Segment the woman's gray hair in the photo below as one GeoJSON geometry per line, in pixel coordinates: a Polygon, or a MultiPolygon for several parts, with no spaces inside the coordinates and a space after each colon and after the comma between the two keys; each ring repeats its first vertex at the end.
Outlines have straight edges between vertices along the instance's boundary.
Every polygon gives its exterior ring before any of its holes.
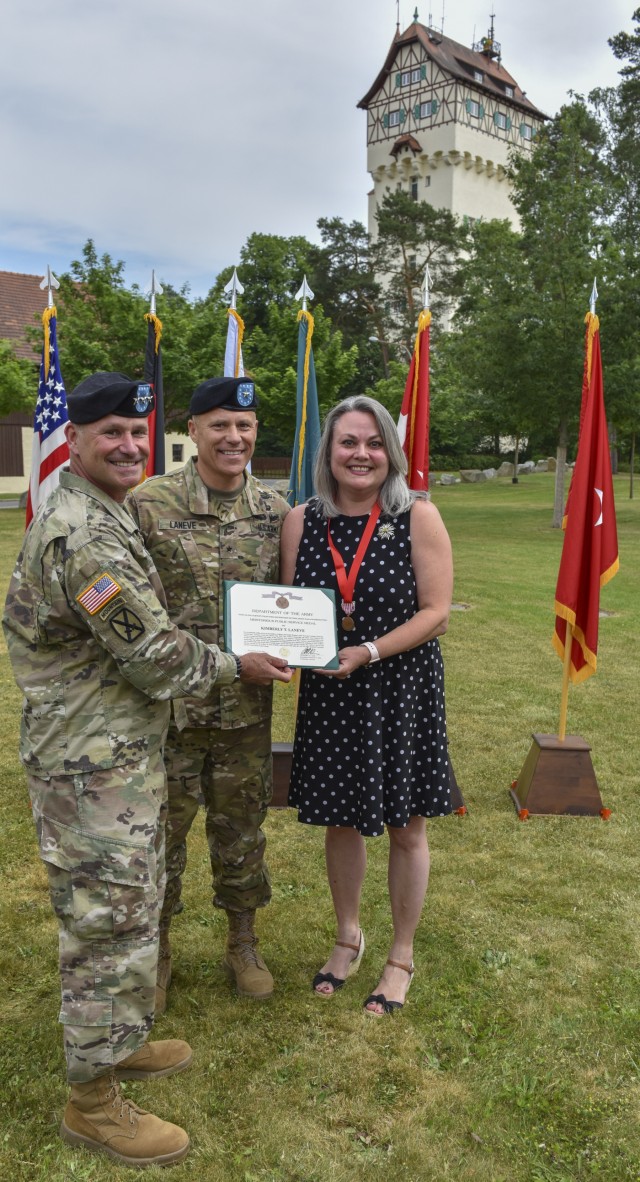
{"type": "Polygon", "coordinates": [[[334,430],[340,418],[346,413],[353,411],[369,413],[374,417],[389,461],[389,471],[378,498],[383,514],[394,516],[408,510],[418,494],[409,489],[406,481],[407,461],[400,443],[396,426],[387,409],[379,402],[365,395],[357,395],[345,399],[330,410],[325,418],[322,435],[314,466],[314,478],[317,500],[326,518],[338,516],[340,512],[336,504],[337,482],[331,470],[331,452],[334,430]]]}

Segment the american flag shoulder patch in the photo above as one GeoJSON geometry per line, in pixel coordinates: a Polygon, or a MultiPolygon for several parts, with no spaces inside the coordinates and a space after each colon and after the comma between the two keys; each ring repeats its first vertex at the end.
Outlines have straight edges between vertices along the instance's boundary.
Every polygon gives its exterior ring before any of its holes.
{"type": "Polygon", "coordinates": [[[120,585],[107,573],[103,573],[88,586],[76,597],[76,601],[92,616],[121,591],[120,585]]]}

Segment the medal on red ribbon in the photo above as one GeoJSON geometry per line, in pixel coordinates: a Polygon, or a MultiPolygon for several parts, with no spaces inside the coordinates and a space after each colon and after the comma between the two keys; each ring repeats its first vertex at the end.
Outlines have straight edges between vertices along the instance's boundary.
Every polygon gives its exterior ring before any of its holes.
{"type": "Polygon", "coordinates": [[[336,547],[331,536],[331,521],[328,522],[328,543],[334,564],[338,586],[341,596],[341,606],[344,613],[341,624],[343,630],[350,631],[356,626],[353,617],[355,607],[354,592],[358,573],[363,559],[366,553],[381,512],[381,507],[377,502],[370,513],[366,526],[359,543],[348,573],[347,573],[343,559],[336,547]]]}

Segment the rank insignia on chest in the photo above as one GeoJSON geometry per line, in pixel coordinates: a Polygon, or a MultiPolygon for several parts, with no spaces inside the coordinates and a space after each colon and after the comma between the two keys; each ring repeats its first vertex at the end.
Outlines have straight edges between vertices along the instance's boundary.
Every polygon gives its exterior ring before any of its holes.
{"type": "Polygon", "coordinates": [[[103,573],[97,578],[76,597],[76,601],[87,611],[89,615],[93,615],[122,590],[120,586],[108,573],[103,573]]]}
{"type": "Polygon", "coordinates": [[[132,643],[141,635],[145,632],[145,627],[138,615],[130,609],[126,607],[121,607],[110,617],[109,622],[116,634],[127,643],[132,643]]]}

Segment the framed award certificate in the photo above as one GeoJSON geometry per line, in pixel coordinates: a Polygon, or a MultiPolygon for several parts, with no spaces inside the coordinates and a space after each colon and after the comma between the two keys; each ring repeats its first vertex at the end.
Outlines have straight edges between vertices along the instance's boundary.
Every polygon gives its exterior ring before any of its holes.
{"type": "Polygon", "coordinates": [[[263,652],[285,659],[290,667],[335,669],[339,668],[335,595],[332,589],[306,588],[224,580],[224,638],[226,650],[240,656],[250,652],[263,652]]]}

